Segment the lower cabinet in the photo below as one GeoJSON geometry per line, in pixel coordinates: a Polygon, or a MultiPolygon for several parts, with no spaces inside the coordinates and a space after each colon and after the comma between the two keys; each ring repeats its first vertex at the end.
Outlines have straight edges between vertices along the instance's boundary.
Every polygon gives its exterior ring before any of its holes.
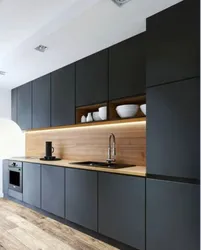
{"type": "Polygon", "coordinates": [[[97,190],[97,177],[98,173],[94,171],[90,171],[77,169],[72,169],[68,168],[70,169],[66,169],[66,219],[73,222],[92,230],[97,231],[97,197],[98,195],[97,190]]]}
{"type": "Polygon", "coordinates": [[[41,184],[40,180],[41,176],[40,171],[40,164],[26,163],[24,161],[23,166],[23,201],[33,206],[40,208],[41,206],[40,202],[41,198],[41,184]]]}
{"type": "Polygon", "coordinates": [[[64,218],[64,203],[65,197],[64,193],[65,189],[64,182],[65,175],[64,168],[62,167],[57,167],[46,165],[42,165],[42,176],[41,180],[42,186],[42,190],[41,195],[42,195],[41,199],[42,201],[41,208],[46,211],[53,214],[58,216],[64,218]]]}
{"type": "Polygon", "coordinates": [[[192,184],[157,180],[147,179],[146,190],[147,199],[146,206],[146,216],[147,220],[146,240],[147,250],[196,250],[200,249],[200,244],[199,240],[200,234],[200,186],[192,184]]]}
{"type": "Polygon", "coordinates": [[[98,181],[99,185],[99,210],[98,208],[99,226],[98,231],[102,234],[109,237],[128,245],[141,250],[145,249],[145,178],[136,177],[111,174],[103,173],[98,173],[99,177],[98,181]]]}
{"type": "Polygon", "coordinates": [[[3,160],[3,193],[4,195],[8,194],[9,179],[9,175],[8,164],[9,164],[8,160],[3,160]]]}

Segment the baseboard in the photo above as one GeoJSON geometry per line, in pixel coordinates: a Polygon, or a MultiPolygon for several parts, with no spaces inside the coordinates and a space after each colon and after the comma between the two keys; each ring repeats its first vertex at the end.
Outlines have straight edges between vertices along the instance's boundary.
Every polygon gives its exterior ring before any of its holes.
{"type": "Polygon", "coordinates": [[[4,196],[4,194],[0,192],[0,198],[3,198],[4,196]]]}

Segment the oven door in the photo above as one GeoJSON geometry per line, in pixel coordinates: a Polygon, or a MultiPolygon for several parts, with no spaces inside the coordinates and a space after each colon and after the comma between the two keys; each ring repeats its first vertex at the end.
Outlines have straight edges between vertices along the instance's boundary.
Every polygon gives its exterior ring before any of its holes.
{"type": "Polygon", "coordinates": [[[17,167],[9,166],[9,189],[15,190],[16,191],[22,193],[22,167],[17,167]]]}

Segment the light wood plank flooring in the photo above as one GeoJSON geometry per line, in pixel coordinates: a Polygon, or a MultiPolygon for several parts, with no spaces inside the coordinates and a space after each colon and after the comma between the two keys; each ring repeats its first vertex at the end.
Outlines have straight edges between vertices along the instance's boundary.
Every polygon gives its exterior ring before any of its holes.
{"type": "Polygon", "coordinates": [[[70,227],[51,219],[32,210],[28,208],[22,206],[11,201],[6,199],[0,199],[0,250],[42,250],[50,249],[55,250],[100,250],[113,250],[118,249],[85,234],[70,227]]]}

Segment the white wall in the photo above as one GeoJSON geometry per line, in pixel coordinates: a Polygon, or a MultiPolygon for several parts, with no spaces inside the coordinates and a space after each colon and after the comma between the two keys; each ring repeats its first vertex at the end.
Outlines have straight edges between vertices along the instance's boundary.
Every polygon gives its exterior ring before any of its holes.
{"type": "Polygon", "coordinates": [[[0,117],[2,118],[6,118],[11,119],[11,92],[10,90],[2,89],[0,87],[0,117]]]}
{"type": "MultiPolygon", "coordinates": [[[[11,91],[9,90],[0,88],[0,118],[12,119],[11,118],[11,91]]],[[[16,155],[12,155],[15,156],[23,156],[25,152],[25,138],[26,137],[22,136],[20,142],[19,139],[17,144],[20,148],[19,147],[16,151],[16,155]]],[[[0,158],[0,197],[4,196],[3,195],[2,190],[3,179],[2,172],[2,161],[0,158]]],[[[1,142],[1,137],[0,140],[1,142]]]]}
{"type": "MultiPolygon", "coordinates": [[[[9,90],[4,89],[0,89],[0,118],[6,118],[11,119],[11,91],[9,90]]],[[[0,197],[2,197],[3,196],[2,191],[2,185],[3,181],[2,174],[2,161],[0,158],[0,197]]]]}

